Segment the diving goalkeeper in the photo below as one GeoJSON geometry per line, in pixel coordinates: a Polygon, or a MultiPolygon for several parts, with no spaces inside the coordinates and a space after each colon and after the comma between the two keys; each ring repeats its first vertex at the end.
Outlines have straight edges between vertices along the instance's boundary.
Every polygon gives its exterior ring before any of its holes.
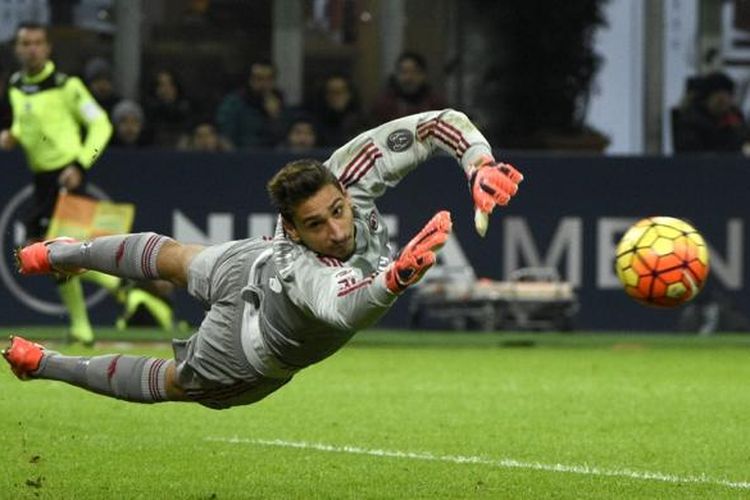
{"type": "Polygon", "coordinates": [[[3,354],[18,378],[60,380],[103,395],[135,402],[190,401],[218,409],[254,403],[288,383],[299,370],[324,359],[340,349],[356,332],[377,322],[405,289],[419,281],[436,260],[436,254],[452,232],[451,214],[444,210],[435,214],[394,259],[391,254],[387,230],[374,201],[438,149],[450,153],[464,169],[477,213],[477,230],[484,233],[486,218],[497,205],[507,205],[523,176],[510,165],[495,162],[488,142],[464,114],[450,109],[407,116],[363,133],[333,153],[327,161],[297,160],[282,167],[266,185],[279,217],[274,238],[253,238],[206,247],[181,243],[153,232],[103,237],[84,242],[61,239],[35,243],[16,252],[21,274],[72,274],[91,269],[134,280],[164,279],[183,287],[209,309],[197,332],[187,339],[173,341],[174,360],[118,354],[92,357],[65,356],[15,335],[3,354]]]}

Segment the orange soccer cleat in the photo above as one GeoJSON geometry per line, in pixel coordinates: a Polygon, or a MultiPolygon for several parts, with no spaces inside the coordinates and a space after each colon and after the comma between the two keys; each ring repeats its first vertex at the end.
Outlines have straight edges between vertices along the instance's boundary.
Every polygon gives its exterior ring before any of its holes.
{"type": "Polygon", "coordinates": [[[11,335],[10,340],[11,346],[1,352],[3,356],[9,364],[13,372],[19,379],[24,380],[31,378],[33,373],[38,370],[42,359],[44,350],[43,346],[20,337],[11,335]]]}
{"type": "Polygon", "coordinates": [[[61,237],[53,239],[34,243],[20,248],[16,250],[15,254],[18,271],[22,274],[27,275],[38,275],[59,273],[59,271],[53,268],[49,259],[49,251],[48,247],[51,243],[58,242],[66,242],[71,243],[76,242],[75,238],[61,237]]]}

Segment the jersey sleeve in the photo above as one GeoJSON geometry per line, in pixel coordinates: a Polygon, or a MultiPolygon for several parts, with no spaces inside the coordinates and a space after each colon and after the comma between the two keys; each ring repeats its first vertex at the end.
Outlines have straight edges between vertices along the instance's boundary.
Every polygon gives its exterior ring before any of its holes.
{"type": "Polygon", "coordinates": [[[391,307],[398,297],[387,290],[383,273],[359,279],[357,273],[352,267],[337,267],[307,266],[303,269],[299,267],[295,273],[294,283],[289,289],[290,299],[313,316],[337,329],[347,331],[357,331],[372,325],[391,307]]]}
{"type": "Polygon", "coordinates": [[[87,170],[103,152],[112,134],[113,127],[106,113],[99,105],[78,77],[69,77],[65,84],[65,96],[69,107],[79,123],[85,126],[86,132],[84,143],[77,159],[78,163],[87,170]]]}
{"type": "Polygon", "coordinates": [[[454,157],[467,174],[470,169],[472,161],[482,154],[492,155],[491,148],[487,140],[464,113],[451,109],[420,113],[395,120],[365,132],[334,152],[326,164],[353,197],[369,199],[380,197],[389,188],[394,186],[411,171],[437,151],[443,151],[454,157]]]}

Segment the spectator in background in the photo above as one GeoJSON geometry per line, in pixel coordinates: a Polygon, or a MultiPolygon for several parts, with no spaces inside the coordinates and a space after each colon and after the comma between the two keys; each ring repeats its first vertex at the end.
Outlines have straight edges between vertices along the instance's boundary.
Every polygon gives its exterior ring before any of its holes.
{"type": "Polygon", "coordinates": [[[320,94],[311,108],[313,108],[319,135],[318,145],[326,147],[333,147],[344,143],[365,130],[366,126],[365,118],[362,112],[358,97],[350,80],[342,75],[335,74],[328,77],[325,81],[320,94]]]}
{"type": "Polygon", "coordinates": [[[413,52],[404,52],[398,57],[395,73],[390,78],[386,87],[377,99],[372,110],[373,120],[379,123],[385,122],[408,115],[435,109],[441,109],[446,107],[445,100],[434,91],[427,80],[427,65],[423,56],[413,52]]]}
{"type": "Polygon", "coordinates": [[[104,109],[111,118],[113,108],[122,98],[117,94],[112,76],[112,68],[108,61],[100,57],[96,57],[88,61],[84,69],[84,76],[89,89],[92,95],[100,106],[104,109]]]}
{"type": "Polygon", "coordinates": [[[240,90],[226,96],[219,105],[216,119],[220,133],[231,141],[236,148],[274,147],[282,136],[285,107],[282,93],[276,88],[275,77],[275,69],[269,61],[258,61],[252,64],[247,84],[240,90]]]}
{"type": "MultiPolygon", "coordinates": [[[[45,239],[61,187],[77,195],[85,195],[88,171],[104,150],[112,133],[112,126],[104,110],[100,107],[79,78],[60,72],[50,57],[52,48],[46,26],[34,23],[22,23],[17,28],[14,49],[21,70],[11,75],[7,95],[14,115],[9,128],[0,130],[0,149],[12,149],[19,145],[24,151],[27,165],[33,176],[33,190],[32,202],[24,221],[27,241],[45,239]]],[[[71,338],[86,344],[93,343],[94,334],[89,321],[80,278],[58,281],[57,288],[69,314],[71,338]]],[[[98,282],[106,287],[112,284],[111,280],[104,278],[98,282]]]]}
{"type": "Polygon", "coordinates": [[[290,122],[285,139],[281,145],[281,149],[295,153],[307,151],[317,147],[317,134],[314,122],[311,118],[305,115],[301,115],[296,117],[290,122]]]}
{"type": "Polygon", "coordinates": [[[733,95],[735,84],[725,73],[715,72],[698,79],[689,79],[686,97],[681,107],[677,109],[673,117],[674,148],[676,153],[695,152],[741,152],[749,137],[744,117],[735,103],[733,95]]]}
{"type": "Polygon", "coordinates": [[[178,150],[188,151],[211,152],[224,152],[231,151],[233,148],[230,142],[219,134],[215,123],[209,119],[204,119],[196,122],[188,134],[182,137],[178,145],[178,150]]]}
{"type": "Polygon", "coordinates": [[[139,104],[130,100],[123,100],[116,105],[112,112],[112,120],[115,130],[110,146],[135,149],[151,146],[153,142],[146,128],[143,110],[139,104]]]}
{"type": "Polygon", "coordinates": [[[147,121],[152,131],[155,145],[168,148],[175,147],[181,135],[189,126],[194,107],[190,100],[185,96],[181,85],[173,71],[162,69],[154,73],[149,86],[145,104],[147,121]]]}

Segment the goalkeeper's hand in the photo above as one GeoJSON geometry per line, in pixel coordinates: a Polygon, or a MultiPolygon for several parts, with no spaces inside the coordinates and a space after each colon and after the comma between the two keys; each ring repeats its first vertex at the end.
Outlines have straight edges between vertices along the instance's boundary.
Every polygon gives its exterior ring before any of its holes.
{"type": "Polygon", "coordinates": [[[518,189],[518,185],[523,179],[523,175],[510,164],[498,163],[489,155],[482,155],[474,162],[469,174],[469,185],[475,206],[475,224],[478,233],[482,236],[486,233],[488,218],[496,205],[505,206],[516,193],[518,189]]]}
{"type": "Polygon", "coordinates": [[[447,211],[441,211],[436,214],[424,227],[402,250],[399,255],[386,270],[386,286],[393,294],[400,294],[409,286],[419,281],[425,273],[436,261],[436,252],[442,247],[447,240],[452,230],[451,214],[447,211]]]}

